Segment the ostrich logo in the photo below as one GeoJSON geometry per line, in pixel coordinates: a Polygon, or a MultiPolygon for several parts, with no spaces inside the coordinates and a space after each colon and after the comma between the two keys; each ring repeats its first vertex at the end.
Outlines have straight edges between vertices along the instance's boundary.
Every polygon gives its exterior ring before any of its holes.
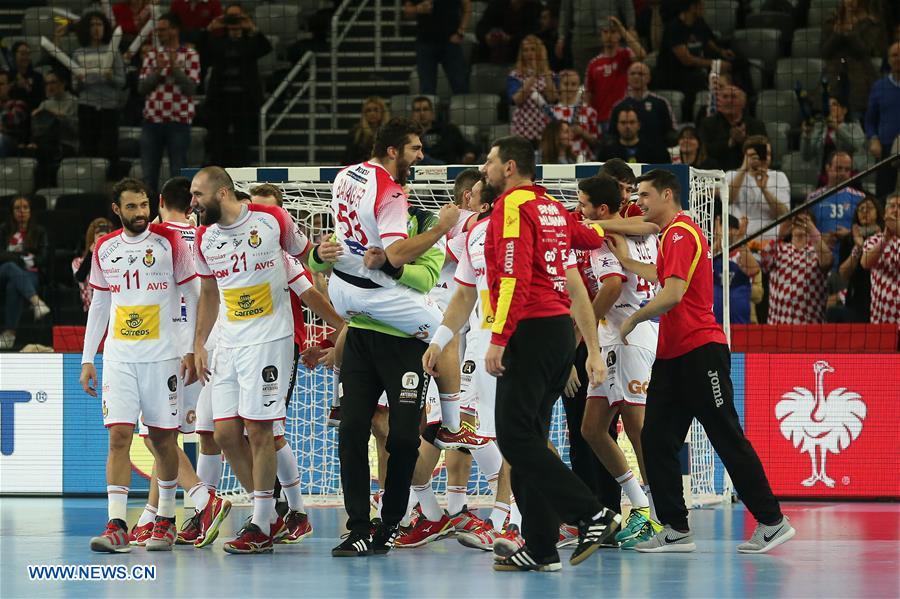
{"type": "Polygon", "coordinates": [[[833,390],[826,396],[824,392],[824,374],[835,372],[828,362],[820,360],[814,363],[815,383],[814,394],[805,388],[797,387],[783,395],[775,407],[775,416],[779,420],[781,433],[802,453],[810,454],[812,475],[800,483],[808,488],[820,481],[830,488],[835,487],[835,481],[827,476],[825,469],[826,457],[828,453],[838,454],[849,446],[861,433],[867,409],[859,394],[842,387],[833,390]]]}

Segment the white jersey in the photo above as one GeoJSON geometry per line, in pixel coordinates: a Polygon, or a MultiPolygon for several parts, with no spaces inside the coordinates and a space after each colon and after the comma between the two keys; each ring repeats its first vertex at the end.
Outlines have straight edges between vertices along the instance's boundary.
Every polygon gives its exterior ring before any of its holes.
{"type": "Polygon", "coordinates": [[[446,310],[457,284],[454,279],[459,258],[465,249],[466,239],[465,225],[474,212],[467,210],[460,210],[460,217],[457,223],[446,235],[446,249],[444,262],[434,289],[431,293],[432,297],[438,302],[442,310],[446,310]]]}
{"type": "Polygon", "coordinates": [[[335,221],[335,240],[344,246],[345,250],[333,267],[337,271],[369,280],[383,287],[389,288],[398,285],[397,281],[382,271],[367,269],[363,262],[364,253],[369,247],[387,248],[394,242],[408,237],[408,226],[407,197],[400,186],[382,165],[364,162],[346,168],[336,176],[332,189],[332,209],[335,221]]]}
{"type": "Polygon", "coordinates": [[[198,229],[194,255],[198,274],[203,277],[215,277],[220,294],[219,317],[215,326],[219,329],[218,346],[231,348],[255,345],[293,335],[293,319],[290,305],[287,273],[284,252],[296,257],[306,252],[310,244],[283,208],[255,205],[251,205],[244,208],[238,220],[231,226],[212,225],[198,229]]]}
{"type": "MultiPolygon", "coordinates": [[[[656,295],[658,286],[623,268],[618,260],[605,244],[600,248],[591,251],[591,260],[593,272],[601,284],[604,279],[611,276],[619,276],[623,281],[621,292],[616,302],[599,323],[598,334],[601,347],[623,344],[620,338],[620,329],[623,322],[656,295]]],[[[649,264],[655,264],[657,260],[658,242],[655,236],[629,236],[625,238],[630,256],[636,260],[649,264]]],[[[658,320],[641,322],[628,337],[628,343],[655,352],[658,338],[658,320]]]]}
{"type": "Polygon", "coordinates": [[[490,343],[494,315],[490,302],[486,263],[484,250],[490,218],[483,218],[472,225],[466,237],[466,243],[459,257],[459,262],[456,269],[455,280],[460,284],[476,288],[478,295],[478,300],[469,321],[470,331],[466,339],[467,346],[478,352],[476,355],[484,356],[490,343]]]}
{"type": "Polygon", "coordinates": [[[111,304],[104,355],[107,360],[136,363],[157,362],[181,357],[178,327],[181,321],[181,296],[178,287],[191,281],[196,275],[189,247],[176,231],[157,224],[151,224],[144,233],[135,237],[126,236],[121,229],[98,240],[95,248],[89,282],[94,289],[110,292],[111,304]]]}

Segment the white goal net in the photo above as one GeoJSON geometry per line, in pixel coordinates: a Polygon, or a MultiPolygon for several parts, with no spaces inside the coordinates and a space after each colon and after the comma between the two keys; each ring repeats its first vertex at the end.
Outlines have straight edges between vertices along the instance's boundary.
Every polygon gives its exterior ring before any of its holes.
{"type": "MultiPolygon", "coordinates": [[[[312,371],[300,364],[296,385],[287,411],[286,436],[298,459],[304,498],[312,503],[341,504],[340,469],[337,447],[337,428],[327,427],[327,418],[336,390],[335,374],[320,367],[312,371]]],[[[247,192],[256,185],[266,182],[277,184],[284,192],[285,206],[312,240],[316,241],[331,233],[333,226],[330,206],[332,181],[339,168],[317,167],[298,167],[278,169],[229,169],[237,188],[247,192]]],[[[701,426],[695,421],[688,438],[689,484],[685,490],[688,506],[695,506],[721,501],[730,495],[730,486],[721,463],[712,448],[701,426]]],[[[698,171],[682,165],[665,165],[683,179],[682,188],[690,189],[690,211],[711,240],[716,192],[723,186],[724,174],[720,171],[698,171]]],[[[434,211],[451,200],[454,178],[464,167],[415,167],[410,186],[410,203],[434,211]]],[[[548,165],[539,168],[537,183],[546,187],[551,194],[571,208],[577,206],[577,181],[597,173],[600,164],[548,165]]],[[[569,445],[567,427],[561,401],[554,408],[550,439],[568,464],[569,445]]],[[[469,505],[475,505],[490,495],[488,483],[474,465],[469,487],[469,505]]],[[[220,489],[236,501],[246,500],[246,495],[226,462],[220,489]]],[[[307,310],[307,331],[310,344],[325,336],[325,325],[307,310]]],[[[445,492],[446,476],[442,458],[435,472],[434,481],[436,493],[445,492]]],[[[619,441],[633,469],[639,471],[631,446],[620,427],[619,441]]],[[[377,486],[377,459],[373,441],[370,445],[370,462],[374,490],[377,486]]],[[[650,167],[636,164],[635,170],[638,175],[650,167]]],[[[318,283],[323,287],[328,284],[323,277],[318,283]]]]}

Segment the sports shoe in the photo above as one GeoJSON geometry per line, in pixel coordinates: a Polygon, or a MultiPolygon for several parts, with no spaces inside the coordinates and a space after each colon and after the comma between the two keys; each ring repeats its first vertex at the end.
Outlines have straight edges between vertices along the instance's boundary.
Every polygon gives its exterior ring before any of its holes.
{"type": "Polygon", "coordinates": [[[561,570],[561,563],[558,554],[553,555],[540,558],[533,556],[527,547],[523,546],[507,557],[495,559],[493,569],[497,571],[528,571],[551,572],[561,570]]]}
{"type": "Polygon", "coordinates": [[[332,557],[359,557],[373,555],[372,543],[370,534],[350,531],[341,537],[345,540],[342,543],[332,549],[332,557]]]}
{"type": "Polygon", "coordinates": [[[231,502],[216,495],[211,490],[209,500],[205,508],[199,513],[201,533],[196,539],[194,545],[198,548],[202,548],[211,544],[215,541],[218,536],[221,523],[225,520],[231,509],[231,502]]]}
{"type": "Polygon", "coordinates": [[[398,536],[395,543],[396,547],[408,548],[417,547],[436,540],[453,532],[450,519],[445,512],[438,521],[430,521],[422,517],[418,518],[415,523],[409,530],[398,536]]]}
{"type": "Polygon", "coordinates": [[[291,509],[283,520],[288,532],[277,540],[276,543],[293,544],[299,543],[304,539],[313,533],[313,528],[309,521],[307,514],[292,510],[291,509]]]}
{"type": "Polygon", "coordinates": [[[494,555],[503,558],[507,558],[526,545],[517,525],[510,524],[503,533],[494,540],[493,549],[494,555]]]}
{"type": "Polygon", "coordinates": [[[147,551],[171,551],[174,544],[177,533],[174,518],[170,518],[157,516],[151,537],[146,543],[145,547],[147,551]]]}
{"type": "Polygon", "coordinates": [[[327,418],[326,423],[326,427],[339,427],[341,419],[341,407],[338,405],[330,408],[327,418]]]}
{"type": "Polygon", "coordinates": [[[695,551],[696,546],[693,540],[693,536],[691,532],[680,532],[675,530],[666,524],[661,530],[646,541],[634,545],[634,550],[643,553],[660,553],[664,552],[687,553],[695,551]]]}
{"type": "Polygon", "coordinates": [[[134,525],[131,530],[129,537],[130,544],[134,546],[139,546],[143,547],[152,535],[154,524],[155,523],[151,521],[142,526],[134,525]]]}
{"type": "Polygon", "coordinates": [[[242,529],[234,540],[226,542],[223,547],[226,552],[234,554],[242,554],[273,553],[273,541],[271,536],[264,534],[257,525],[250,523],[242,529]]]}
{"type": "Polygon", "coordinates": [[[32,305],[33,316],[35,321],[38,321],[49,315],[50,311],[51,311],[44,301],[39,299],[37,303],[32,305]]]}
{"type": "Polygon", "coordinates": [[[129,540],[129,536],[125,522],[119,519],[114,519],[109,521],[105,530],[101,535],[91,539],[90,544],[91,550],[96,552],[117,553],[126,553],[131,551],[129,540]]]}
{"type": "Polygon", "coordinates": [[[621,515],[604,507],[599,516],[588,522],[578,522],[578,543],[570,559],[571,565],[576,565],[582,562],[602,546],[617,547],[614,541],[614,536],[622,520],[621,515]]]}
{"type": "Polygon", "coordinates": [[[649,507],[644,507],[631,510],[622,530],[615,535],[615,540],[620,544],[633,538],[641,533],[650,520],[649,507]]]}
{"type": "Polygon", "coordinates": [[[176,545],[194,545],[202,534],[202,530],[200,525],[201,517],[201,512],[195,512],[195,514],[189,519],[185,521],[182,528],[177,534],[175,542],[176,545]]]}
{"type": "Polygon", "coordinates": [[[270,536],[273,540],[273,542],[280,543],[282,539],[287,536],[289,531],[285,525],[284,519],[280,516],[278,516],[275,522],[270,525],[270,536]]]}
{"type": "Polygon", "coordinates": [[[465,505],[458,515],[451,517],[451,524],[455,531],[457,540],[464,546],[487,551],[492,551],[494,540],[500,535],[493,527],[490,521],[483,521],[470,511],[465,505]]]}
{"type": "Polygon", "coordinates": [[[476,430],[472,425],[467,422],[462,422],[459,431],[453,432],[444,427],[440,428],[435,438],[434,445],[441,449],[454,449],[458,448],[477,449],[490,443],[491,439],[478,435],[476,430]]]}
{"type": "Polygon", "coordinates": [[[578,528],[568,524],[562,523],[559,528],[559,537],[556,547],[561,548],[567,547],[578,544],[578,528]]]}
{"type": "Polygon", "coordinates": [[[380,521],[374,525],[374,531],[371,538],[371,546],[374,554],[379,555],[385,555],[398,544],[400,534],[398,525],[387,525],[380,521]]]}
{"type": "Polygon", "coordinates": [[[756,528],[749,540],[741,544],[737,547],[737,551],[741,553],[765,553],[783,543],[789,540],[795,536],[796,531],[791,525],[787,517],[783,516],[781,521],[775,525],[765,525],[759,522],[756,528]]]}

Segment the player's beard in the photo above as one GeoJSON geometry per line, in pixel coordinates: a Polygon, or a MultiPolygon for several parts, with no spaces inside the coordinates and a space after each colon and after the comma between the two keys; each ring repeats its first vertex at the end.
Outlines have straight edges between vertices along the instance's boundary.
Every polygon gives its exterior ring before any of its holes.
{"type": "Polygon", "coordinates": [[[401,187],[406,185],[408,181],[410,170],[412,163],[406,162],[402,160],[404,159],[398,157],[397,162],[397,182],[401,187]]]}
{"type": "Polygon", "coordinates": [[[489,203],[493,204],[493,203],[500,195],[502,190],[489,183],[486,180],[482,188],[481,197],[481,204],[489,203]]]}
{"type": "Polygon", "coordinates": [[[214,202],[209,205],[204,207],[200,214],[200,223],[207,226],[215,224],[221,219],[221,206],[216,202],[214,202]]]}
{"type": "Polygon", "coordinates": [[[146,215],[139,215],[129,220],[122,218],[122,222],[123,228],[134,235],[139,235],[146,231],[146,230],[149,225],[149,217],[146,215]],[[136,221],[141,221],[141,224],[136,224],[136,221]]]}

